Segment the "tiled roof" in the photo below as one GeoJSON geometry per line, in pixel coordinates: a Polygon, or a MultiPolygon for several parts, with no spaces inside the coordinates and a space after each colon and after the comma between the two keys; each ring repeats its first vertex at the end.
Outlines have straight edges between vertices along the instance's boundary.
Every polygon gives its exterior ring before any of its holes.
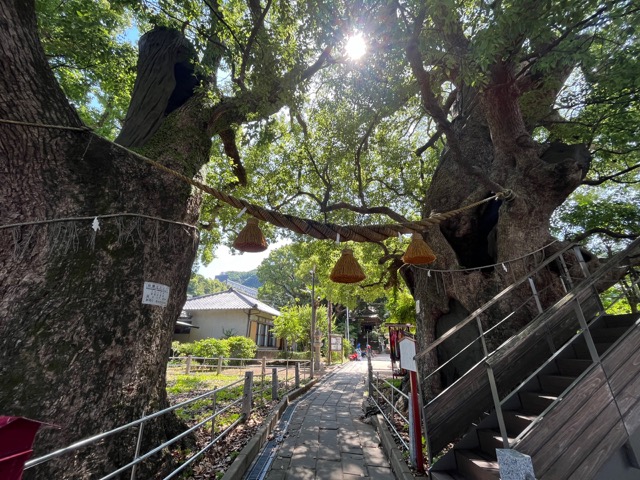
{"type": "Polygon", "coordinates": [[[253,297],[230,288],[228,291],[194,297],[188,299],[183,307],[185,311],[204,310],[239,310],[256,309],[275,316],[281,315],[279,311],[253,297]]]}
{"type": "Polygon", "coordinates": [[[253,298],[257,298],[258,292],[258,288],[249,287],[237,282],[228,279],[223,282],[229,287],[234,289],[234,290],[253,298]]]}

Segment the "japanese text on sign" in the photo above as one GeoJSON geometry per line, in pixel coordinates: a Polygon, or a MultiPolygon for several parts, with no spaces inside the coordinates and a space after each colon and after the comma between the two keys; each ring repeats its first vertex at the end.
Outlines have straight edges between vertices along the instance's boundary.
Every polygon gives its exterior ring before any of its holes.
{"type": "Polygon", "coordinates": [[[165,307],[167,304],[169,296],[170,287],[166,285],[150,282],[144,282],[143,297],[142,304],[156,305],[157,306],[165,307]]]}

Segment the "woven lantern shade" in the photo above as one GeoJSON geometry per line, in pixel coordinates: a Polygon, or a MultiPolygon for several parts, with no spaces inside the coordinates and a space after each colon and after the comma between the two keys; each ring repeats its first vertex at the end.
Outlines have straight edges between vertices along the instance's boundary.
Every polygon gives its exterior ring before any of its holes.
{"type": "Polygon", "coordinates": [[[362,269],[353,255],[353,251],[349,249],[343,249],[341,257],[339,258],[330,275],[330,279],[334,282],[339,283],[357,283],[367,278],[362,269]]]}
{"type": "Polygon", "coordinates": [[[402,258],[403,262],[407,264],[428,264],[435,261],[436,257],[433,251],[423,239],[421,234],[414,233],[411,241],[405,253],[402,258]]]}
{"type": "Polygon", "coordinates": [[[260,228],[258,219],[252,217],[247,220],[247,223],[238,235],[233,244],[234,248],[244,252],[261,252],[267,250],[267,243],[263,234],[260,228]]]}

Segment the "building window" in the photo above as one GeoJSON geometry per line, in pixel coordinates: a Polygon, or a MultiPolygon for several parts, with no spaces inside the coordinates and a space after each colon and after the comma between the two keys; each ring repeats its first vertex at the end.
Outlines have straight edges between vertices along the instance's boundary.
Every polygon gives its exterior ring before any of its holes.
{"type": "Polygon", "coordinates": [[[257,332],[256,337],[256,342],[257,346],[262,347],[275,347],[275,337],[273,333],[273,327],[270,325],[262,324],[258,324],[257,332]]]}
{"type": "Polygon", "coordinates": [[[258,324],[256,343],[259,346],[265,346],[265,341],[266,325],[264,324],[258,324]]]}
{"type": "Polygon", "coordinates": [[[268,326],[267,330],[268,332],[268,346],[270,347],[274,347],[275,349],[275,337],[273,333],[273,328],[272,326],[268,326]]]}

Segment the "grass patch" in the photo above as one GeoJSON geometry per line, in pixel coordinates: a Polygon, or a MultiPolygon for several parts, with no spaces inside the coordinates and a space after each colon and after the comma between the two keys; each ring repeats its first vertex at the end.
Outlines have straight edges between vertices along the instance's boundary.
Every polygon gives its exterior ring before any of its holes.
{"type": "Polygon", "coordinates": [[[172,395],[185,394],[195,390],[204,391],[212,390],[226,385],[242,378],[242,375],[232,375],[224,374],[218,375],[215,373],[209,372],[197,373],[186,375],[182,373],[167,371],[167,392],[172,395]]]}

